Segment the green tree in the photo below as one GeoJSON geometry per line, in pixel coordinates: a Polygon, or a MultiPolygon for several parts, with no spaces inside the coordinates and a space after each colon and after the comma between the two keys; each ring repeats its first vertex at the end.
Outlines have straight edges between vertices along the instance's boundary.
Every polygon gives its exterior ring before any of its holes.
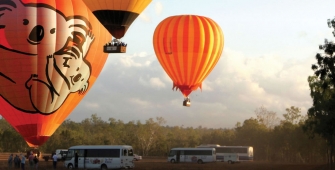
{"type": "Polygon", "coordinates": [[[289,108],[285,108],[286,112],[287,113],[283,114],[284,120],[285,118],[284,122],[288,122],[292,124],[297,124],[301,122],[302,122],[303,118],[303,116],[301,114],[301,109],[297,107],[292,106],[289,108]]]}
{"type": "MultiPolygon", "coordinates": [[[[314,76],[308,77],[309,86],[311,91],[310,94],[313,100],[313,105],[308,111],[308,118],[304,127],[305,131],[321,135],[325,140],[326,138],[329,148],[329,157],[328,161],[330,164],[329,168],[333,170],[334,154],[335,116],[335,93],[334,89],[335,85],[335,58],[333,54],[335,50],[335,45],[333,42],[329,42],[326,38],[324,45],[319,45],[320,49],[324,50],[323,54],[318,53],[316,56],[317,63],[312,65],[312,69],[314,72],[314,76]]],[[[335,20],[328,20],[328,25],[335,28],[335,20]]]]}
{"type": "Polygon", "coordinates": [[[240,146],[253,146],[254,149],[257,154],[257,156],[255,153],[254,158],[257,160],[269,160],[270,156],[270,147],[271,149],[269,138],[270,131],[269,130],[264,124],[260,123],[257,119],[251,118],[244,121],[242,126],[239,126],[235,127],[236,133],[236,138],[235,145],[240,146]]]}
{"type": "Polygon", "coordinates": [[[142,124],[138,124],[138,127],[137,131],[136,136],[139,142],[140,148],[142,151],[142,155],[147,156],[150,150],[153,148],[157,141],[157,137],[159,134],[161,130],[161,125],[166,123],[166,121],[161,117],[157,117],[156,120],[158,122],[156,122],[151,118],[145,122],[147,123],[143,125],[142,124]]]}
{"type": "Polygon", "coordinates": [[[279,124],[280,119],[277,116],[276,112],[271,111],[267,110],[264,106],[260,106],[262,107],[256,109],[255,111],[256,117],[258,122],[264,125],[268,128],[271,129],[275,126],[279,124]]]}
{"type": "Polygon", "coordinates": [[[313,99],[313,106],[307,111],[308,117],[303,128],[304,128],[305,132],[309,134],[313,138],[315,133],[319,135],[326,140],[329,147],[328,152],[328,162],[330,166],[330,169],[333,169],[333,165],[334,147],[335,123],[335,109],[334,105],[335,101],[335,92],[333,88],[324,88],[324,81],[329,81],[328,79],[322,80],[315,76],[310,76],[308,79],[311,92],[311,96],[313,99]]]}

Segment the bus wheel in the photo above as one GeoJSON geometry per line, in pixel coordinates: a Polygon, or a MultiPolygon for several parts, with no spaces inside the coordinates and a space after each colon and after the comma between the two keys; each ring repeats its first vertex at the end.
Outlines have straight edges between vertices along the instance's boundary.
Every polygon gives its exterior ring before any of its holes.
{"type": "Polygon", "coordinates": [[[198,161],[198,164],[202,164],[203,162],[200,158],[198,161]]]}
{"type": "Polygon", "coordinates": [[[172,158],[170,162],[172,163],[175,163],[175,160],[173,159],[172,158]]]}
{"type": "Polygon", "coordinates": [[[107,170],[107,166],[106,165],[102,165],[101,168],[101,170],[107,170]]]}
{"type": "Polygon", "coordinates": [[[72,164],[68,164],[67,168],[69,169],[73,169],[73,165],[72,164]]]}

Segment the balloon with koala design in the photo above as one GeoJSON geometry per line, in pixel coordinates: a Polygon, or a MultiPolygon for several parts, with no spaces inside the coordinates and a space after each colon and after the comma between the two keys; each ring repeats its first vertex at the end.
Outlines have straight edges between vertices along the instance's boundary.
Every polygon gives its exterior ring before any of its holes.
{"type": "Polygon", "coordinates": [[[34,147],[42,145],[48,139],[82,99],[98,77],[107,58],[108,54],[102,52],[100,47],[112,38],[108,31],[104,28],[82,1],[72,0],[2,0],[0,3],[0,113],[4,119],[10,123],[23,137],[27,142],[29,146],[34,147]]]}

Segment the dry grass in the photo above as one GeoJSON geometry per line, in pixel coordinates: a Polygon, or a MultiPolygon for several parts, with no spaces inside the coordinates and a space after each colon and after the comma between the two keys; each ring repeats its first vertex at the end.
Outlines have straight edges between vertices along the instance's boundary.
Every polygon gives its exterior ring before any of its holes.
{"type": "MultiPolygon", "coordinates": [[[[255,162],[246,162],[235,164],[229,164],[225,162],[208,163],[204,164],[188,163],[182,163],[172,164],[165,161],[168,159],[162,158],[144,158],[143,160],[135,162],[135,168],[133,169],[140,170],[217,170],[275,170],[325,170],[327,169],[325,165],[315,164],[283,164],[277,163],[259,162],[253,161],[255,162]]],[[[42,159],[39,163],[39,170],[53,170],[51,161],[46,162],[42,159]]],[[[7,170],[7,162],[4,160],[0,160],[0,170],[7,170]]],[[[63,167],[63,162],[58,162],[57,170],[64,170],[67,169],[63,167]]],[[[29,164],[26,165],[26,170],[29,170],[29,164]]]]}

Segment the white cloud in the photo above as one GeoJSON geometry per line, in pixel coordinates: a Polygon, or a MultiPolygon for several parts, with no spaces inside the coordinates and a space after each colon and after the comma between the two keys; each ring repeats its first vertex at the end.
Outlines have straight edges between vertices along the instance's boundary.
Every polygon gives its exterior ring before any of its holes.
{"type": "Polygon", "coordinates": [[[155,9],[156,15],[161,15],[163,8],[163,7],[162,3],[158,1],[158,2],[155,3],[155,9]]]}
{"type": "Polygon", "coordinates": [[[206,81],[203,81],[202,86],[202,90],[207,91],[213,91],[212,87],[210,86],[212,83],[208,81],[204,80],[206,81]]]}
{"type": "Polygon", "coordinates": [[[302,31],[298,33],[298,37],[301,38],[306,38],[307,37],[307,33],[304,31],[302,31]]]}
{"type": "Polygon", "coordinates": [[[151,21],[151,19],[146,13],[142,12],[139,16],[139,18],[143,21],[147,23],[150,23],[151,21]]]}
{"type": "Polygon", "coordinates": [[[155,59],[149,58],[147,52],[140,52],[138,53],[134,53],[133,55],[123,54],[119,56],[115,57],[116,56],[110,56],[108,60],[106,65],[117,65],[118,63],[125,67],[146,67],[150,66],[152,62],[155,59]]]}
{"type": "Polygon", "coordinates": [[[243,104],[253,106],[253,109],[262,105],[266,106],[270,109],[279,112],[283,111],[286,107],[294,106],[302,108],[307,108],[311,103],[309,96],[309,89],[307,79],[308,76],[313,74],[310,67],[313,58],[297,59],[289,59],[273,54],[265,54],[260,57],[253,57],[226,48],[223,56],[217,67],[221,69],[219,73],[217,72],[213,74],[217,77],[214,89],[221,87],[221,90],[226,94],[230,94],[234,93],[234,97],[230,99],[236,102],[238,101],[243,104]]]}
{"type": "Polygon", "coordinates": [[[140,98],[130,98],[129,101],[134,104],[143,108],[143,107],[146,108],[144,107],[148,107],[152,104],[151,103],[140,98]]]}
{"type": "Polygon", "coordinates": [[[147,76],[145,77],[141,76],[139,79],[139,83],[143,86],[157,89],[161,89],[166,87],[165,83],[164,83],[159,79],[161,78],[155,77],[151,77],[147,76]]]}
{"type": "Polygon", "coordinates": [[[150,78],[150,84],[152,87],[160,89],[161,88],[165,88],[166,85],[158,78],[150,78]]]}
{"type": "Polygon", "coordinates": [[[132,58],[128,57],[121,57],[119,60],[122,65],[123,63],[123,66],[128,67],[141,67],[142,65],[143,64],[134,62],[134,60],[132,58]]]}
{"type": "Polygon", "coordinates": [[[98,108],[101,106],[97,103],[91,103],[89,102],[85,104],[86,107],[93,108],[98,108]]]}
{"type": "Polygon", "coordinates": [[[143,52],[143,51],[139,53],[136,53],[135,52],[134,57],[147,57],[148,56],[147,52],[143,52]]]}

